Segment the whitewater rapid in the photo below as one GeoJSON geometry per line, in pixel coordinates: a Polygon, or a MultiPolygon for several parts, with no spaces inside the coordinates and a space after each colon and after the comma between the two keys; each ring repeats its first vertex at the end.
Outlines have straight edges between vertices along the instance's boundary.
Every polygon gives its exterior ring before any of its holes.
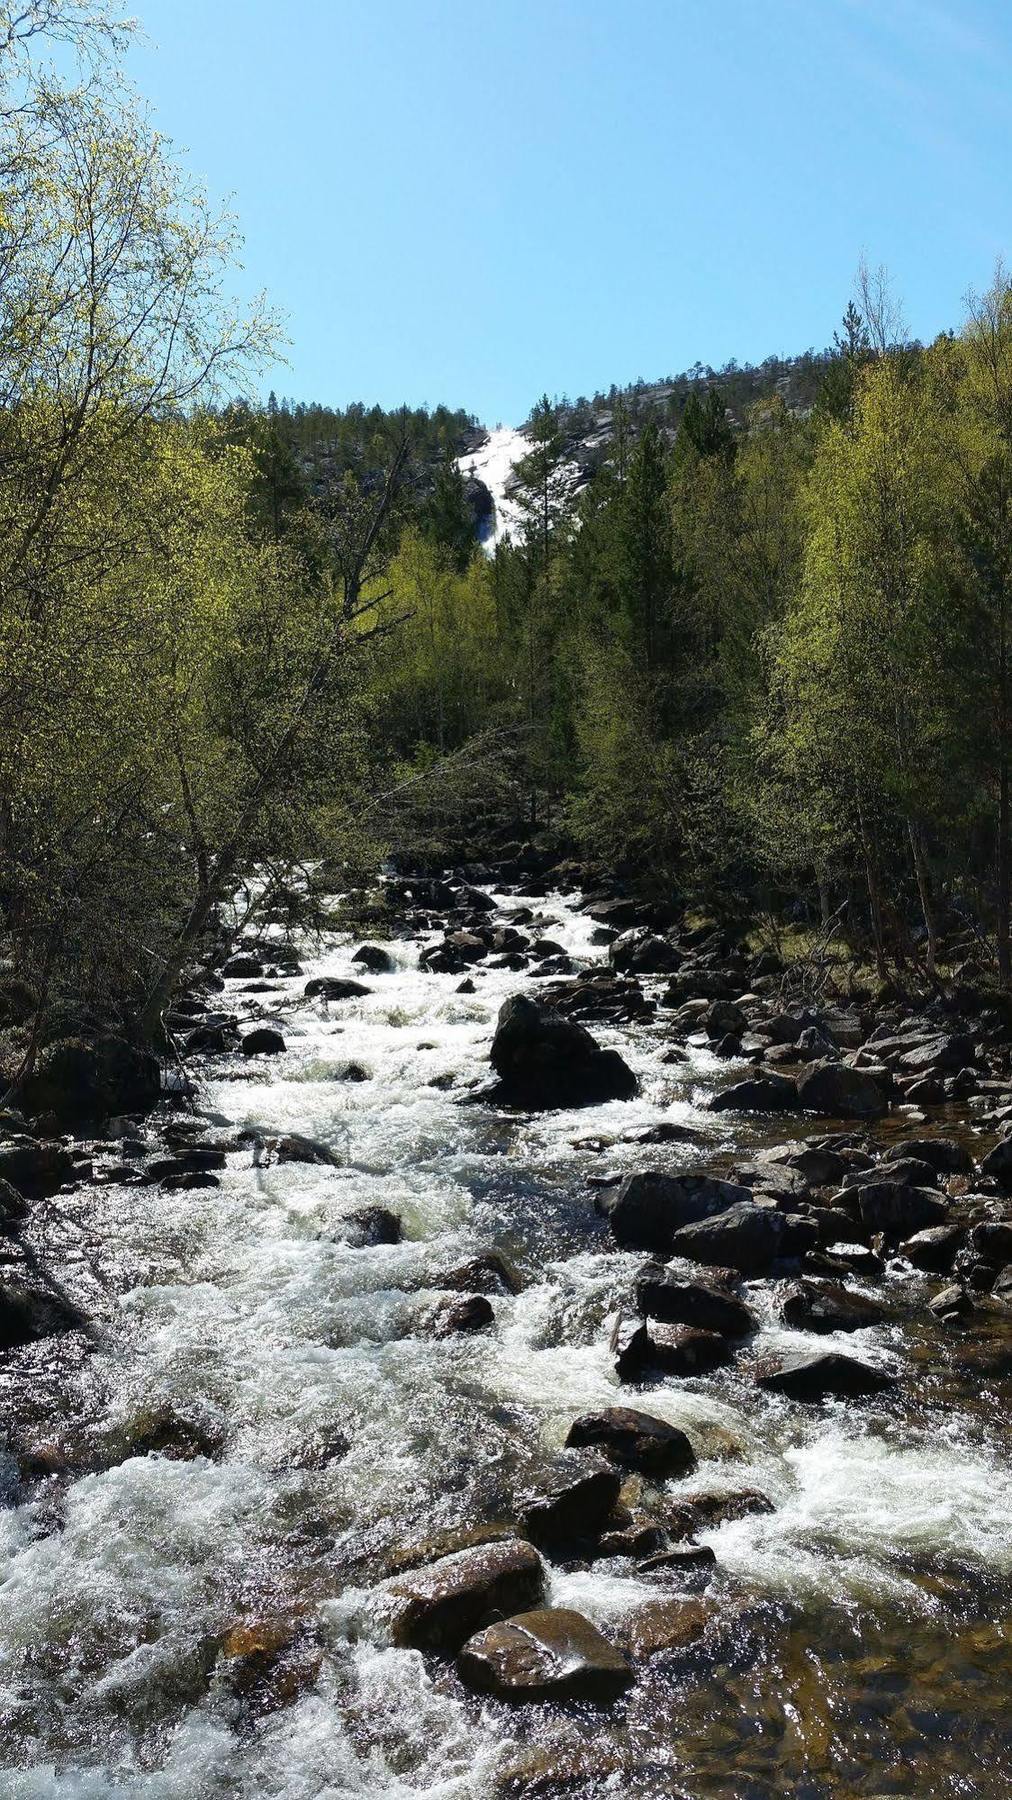
{"type": "MultiPolygon", "coordinates": [[[[587,1174],[707,1160],[749,1142],[749,1129],[702,1109],[729,1069],[700,1044],[672,1066],[660,1028],[594,1028],[599,1041],[619,1047],[642,1081],[639,1098],[582,1111],[512,1119],[461,1101],[486,1075],[495,1012],[508,994],[539,987],[531,974],[477,967],[474,996],[458,993],[459,978],[418,968],[427,939],[392,942],[393,972],[364,975],[368,995],[329,1005],[302,999],[309,975],[363,976],[351,959],[357,940],[334,931],[300,974],[254,1003],[278,1014],[288,1048],[268,1064],[221,1062],[201,1096],[209,1130],[300,1131],[335,1148],[341,1166],[253,1165],[249,1146],[231,1150],[217,1190],[111,1185],[90,1190],[92,1260],[109,1295],[105,1332],[84,1377],[95,1434],[119,1442],[165,1412],[194,1423],[219,1450],[185,1460],[134,1454],[70,1484],[54,1523],[41,1500],[20,1500],[12,1474],[0,1518],[0,1703],[5,1723],[0,1792],[12,1800],[92,1800],[119,1793],[159,1800],[278,1796],[278,1800],[489,1800],[499,1772],[531,1734],[524,1720],[468,1698],[451,1674],[388,1642],[370,1568],[377,1553],[472,1518],[524,1456],[557,1449],[576,1413],[625,1400],[608,1351],[609,1327],[643,1258],[615,1251],[593,1209],[587,1174]],[[251,1722],[222,1691],[213,1648],[239,1619],[283,1616],[311,1623],[320,1663],[315,1677],[290,1705],[251,1722]],[[492,1333],[441,1340],[425,1333],[442,1274],[492,1245],[514,1258],[526,1281],[521,1294],[495,1298],[492,1333]],[[362,1206],[386,1206],[403,1219],[403,1242],[353,1249],[341,1224],[362,1206]],[[647,1150],[623,1139],[663,1118],[698,1127],[707,1144],[647,1150]],[[314,1467],[304,1451],[341,1439],[348,1452],[314,1467]]],[[[718,1553],[717,1589],[754,1608],[885,1609],[906,1630],[940,1604],[915,1577],[918,1557],[953,1557],[986,1584],[1012,1575],[1012,1487],[986,1422],[921,1405],[903,1425],[877,1406],[806,1409],[761,1396],[743,1377],[726,1373],[660,1384],[637,1402],[692,1434],[701,1466],[678,1490],[761,1488],[774,1510],[702,1534],[718,1553]]],[[[632,1563],[617,1559],[551,1576],[551,1597],[607,1625],[659,1591],[632,1563]]],[[[767,1304],[757,1349],[839,1346],[892,1369],[904,1364],[903,1336],[889,1324],[829,1341],[782,1329],[767,1304]]],[[[599,960],[591,923],[568,896],[526,901],[579,966],[599,960]]],[[[693,1747],[664,1750],[690,1779],[693,1747]]],[[[505,920],[525,897],[494,895],[505,920]]],[[[61,1273],[72,1287],[82,1273],[69,1253],[61,1273]]]]}

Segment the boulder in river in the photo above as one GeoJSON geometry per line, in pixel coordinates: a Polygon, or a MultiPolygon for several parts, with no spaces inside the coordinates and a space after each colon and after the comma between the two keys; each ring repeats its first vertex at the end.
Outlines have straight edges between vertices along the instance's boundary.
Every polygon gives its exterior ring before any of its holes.
{"type": "Polygon", "coordinates": [[[714,1614],[713,1603],[695,1596],[678,1596],[661,1598],[644,1603],[622,1619],[619,1628],[621,1647],[635,1658],[644,1658],[659,1652],[685,1648],[702,1636],[714,1614]]]}
{"type": "Polygon", "coordinates": [[[500,1080],[490,1098],[535,1110],[576,1107],[632,1097],[639,1088],[634,1074],[616,1050],[602,1049],[583,1026],[520,994],[507,999],[500,1011],[491,1050],[491,1063],[500,1080]]]}
{"type": "Polygon", "coordinates": [[[844,1398],[871,1395],[894,1389],[898,1383],[895,1376],[849,1356],[833,1352],[803,1353],[786,1358],[776,1367],[760,1371],[756,1378],[758,1385],[768,1391],[804,1401],[816,1402],[826,1398],[844,1398]]]}
{"type": "Polygon", "coordinates": [[[886,1181],[864,1183],[855,1189],[862,1224],[869,1233],[882,1232],[891,1237],[903,1237],[928,1227],[946,1223],[948,1207],[935,1191],[886,1181]]]}
{"type": "Polygon", "coordinates": [[[766,1274],[778,1261],[797,1259],[816,1246],[818,1235],[816,1223],[803,1215],[784,1213],[772,1206],[755,1203],[750,1198],[708,1219],[686,1225],[675,1233],[670,1246],[671,1254],[704,1263],[733,1268],[746,1275],[766,1274]]]}
{"type": "Polygon", "coordinates": [[[547,1469],[541,1470],[516,1498],[516,1515],[528,1536],[536,1543],[553,1549],[597,1537],[617,1501],[622,1478],[610,1465],[598,1459],[563,1452],[547,1469]]]}
{"type": "Polygon", "coordinates": [[[798,1090],[794,1081],[780,1075],[772,1074],[746,1079],[737,1083],[713,1096],[708,1103],[708,1110],[715,1112],[731,1111],[779,1114],[793,1111],[799,1106],[798,1090]]]}
{"type": "Polygon", "coordinates": [[[284,1053],[286,1046],[285,1039],[280,1031],[271,1026],[257,1026],[241,1039],[241,1048],[244,1056],[249,1057],[264,1055],[276,1055],[284,1053]]]}
{"type": "Polygon", "coordinates": [[[437,1305],[431,1320],[431,1330],[435,1336],[442,1338],[463,1334],[471,1334],[490,1329],[495,1323],[494,1311],[488,1299],[479,1293],[466,1296],[448,1298],[437,1305]]]}
{"type": "Polygon", "coordinates": [[[613,1336],[617,1372],[622,1380],[638,1380],[652,1372],[687,1378],[704,1375],[734,1360],[735,1346],[717,1333],[688,1325],[621,1320],[613,1336]]]}
{"type": "Polygon", "coordinates": [[[630,1408],[614,1407],[579,1416],[571,1425],[566,1441],[567,1447],[596,1449],[621,1466],[664,1478],[689,1474],[696,1468],[696,1457],[691,1442],[684,1432],[662,1420],[630,1408]]]}
{"type": "Polygon", "coordinates": [[[880,1082],[872,1075],[842,1063],[823,1061],[809,1066],[800,1076],[798,1082],[798,1100],[802,1109],[833,1118],[880,1118],[888,1111],[888,1099],[880,1082]]]}
{"type": "Polygon", "coordinates": [[[462,1680],[476,1691],[509,1701],[586,1701],[607,1705],[633,1682],[633,1673],[626,1659],[585,1616],[566,1607],[534,1610],[490,1625],[464,1645],[457,1662],[462,1680]]]}
{"type": "Polygon", "coordinates": [[[540,1556],[530,1543],[515,1538],[471,1548],[442,1558],[388,1584],[386,1591],[393,1604],[392,1634],[395,1644],[453,1655],[486,1620],[537,1605],[544,1591],[544,1571],[540,1556]]]}
{"type": "Polygon", "coordinates": [[[679,1228],[719,1213],[738,1203],[751,1199],[750,1190],[734,1183],[701,1173],[675,1175],[649,1170],[629,1175],[614,1189],[600,1190],[596,1204],[608,1219],[615,1239],[622,1247],[667,1253],[679,1228]]]}
{"type": "Polygon", "coordinates": [[[900,1252],[916,1267],[932,1273],[947,1273],[952,1269],[956,1254],[963,1240],[963,1229],[957,1225],[941,1225],[926,1228],[915,1233],[900,1245],[900,1252]]]}
{"type": "Polygon", "coordinates": [[[395,971],[396,965],[390,953],[379,945],[367,943],[360,946],[354,953],[350,960],[373,973],[389,973],[395,971]]]}
{"type": "Polygon", "coordinates": [[[337,1001],[366,996],[372,991],[369,987],[355,980],[333,976],[322,976],[313,978],[307,982],[304,990],[305,998],[318,998],[328,1001],[337,1001]]]}
{"type": "Polygon", "coordinates": [[[714,1285],[688,1279],[658,1264],[649,1264],[639,1272],[636,1285],[636,1298],[639,1309],[646,1317],[670,1323],[689,1325],[730,1337],[744,1337],[756,1329],[756,1320],[747,1306],[734,1295],[714,1285]]]}
{"type": "Polygon", "coordinates": [[[793,1329],[823,1334],[839,1331],[850,1332],[880,1323],[887,1315],[886,1310],[880,1303],[848,1289],[839,1283],[804,1280],[790,1286],[780,1301],[780,1315],[784,1323],[793,1329]]]}

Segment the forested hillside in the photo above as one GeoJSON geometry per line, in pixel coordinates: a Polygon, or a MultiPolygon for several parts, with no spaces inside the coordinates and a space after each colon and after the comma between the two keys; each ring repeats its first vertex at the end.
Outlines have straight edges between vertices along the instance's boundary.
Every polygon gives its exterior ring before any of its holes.
{"type": "Polygon", "coordinates": [[[831,351],[745,370],[696,368],[668,382],[533,408],[516,485],[523,525],[486,558],[458,461],[482,430],[467,412],[237,402],[274,335],[268,313],[234,317],[223,296],[235,240],[124,91],[100,72],[117,33],[78,6],[66,30],[87,39],[88,79],[62,87],[35,62],[49,7],[12,21],[1,50],[7,137],[2,305],[2,651],[8,725],[0,752],[4,929],[20,975],[5,1004],[18,1033],[8,1073],[21,1081],[48,1036],[97,1008],[149,1036],[240,875],[297,858],[484,852],[543,832],[594,869],[708,912],[794,923],[830,918],[883,976],[899,962],[931,970],[956,935],[986,973],[1009,974],[1009,509],[1012,502],[1012,292],[1002,270],[955,332],[925,348],[892,341],[886,287],[867,280],[831,351]],[[574,494],[574,444],[594,447],[574,494]]]}

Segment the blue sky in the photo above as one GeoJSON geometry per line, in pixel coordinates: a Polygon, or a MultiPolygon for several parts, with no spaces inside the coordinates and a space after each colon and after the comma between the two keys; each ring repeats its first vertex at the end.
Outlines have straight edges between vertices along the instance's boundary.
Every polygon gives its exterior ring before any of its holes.
{"type": "Polygon", "coordinates": [[[147,37],[129,53],[130,71],[166,130],[217,195],[230,196],[245,234],[245,284],[266,289],[287,320],[289,366],[267,371],[264,385],[302,399],[461,404],[489,423],[519,423],[542,390],[573,395],[702,362],[755,359],[828,343],[851,289],[859,254],[889,265],[913,335],[958,323],[965,290],[986,284],[997,254],[1012,253],[1012,6],[1001,0],[399,0],[132,0],[147,37]]]}

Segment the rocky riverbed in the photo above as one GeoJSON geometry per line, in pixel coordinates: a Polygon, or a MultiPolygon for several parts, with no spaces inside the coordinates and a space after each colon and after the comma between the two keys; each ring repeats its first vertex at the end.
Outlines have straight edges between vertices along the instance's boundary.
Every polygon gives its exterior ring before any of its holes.
{"type": "Polygon", "coordinates": [[[493,1797],[1007,1795],[1012,1663],[1012,1272],[1012,1031],[973,992],[956,992],[918,1016],[889,1003],[790,1008],[776,965],[609,895],[589,899],[513,871],[388,883],[368,932],[335,930],[299,947],[246,944],[172,1021],[184,1054],[163,1104],[71,1138],[54,1119],[2,1120],[0,1375],[6,1449],[0,1460],[0,1783],[13,1798],[117,1795],[478,1800],[493,1797]]]}

